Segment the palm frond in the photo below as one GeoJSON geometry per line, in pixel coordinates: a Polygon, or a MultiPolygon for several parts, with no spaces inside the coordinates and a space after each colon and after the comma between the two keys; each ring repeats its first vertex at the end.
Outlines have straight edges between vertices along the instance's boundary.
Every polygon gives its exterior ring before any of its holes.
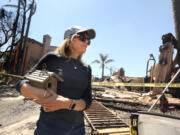
{"type": "Polygon", "coordinates": [[[99,56],[100,54],[101,61],[104,61],[102,62],[106,61],[107,57],[108,59],[108,55],[104,55],[100,53],[99,56]]]}
{"type": "Polygon", "coordinates": [[[109,60],[105,61],[105,63],[109,63],[115,61],[112,59],[107,59],[109,60]]]}
{"type": "Polygon", "coordinates": [[[95,60],[91,62],[91,64],[96,63],[102,63],[98,60],[95,60]]]}

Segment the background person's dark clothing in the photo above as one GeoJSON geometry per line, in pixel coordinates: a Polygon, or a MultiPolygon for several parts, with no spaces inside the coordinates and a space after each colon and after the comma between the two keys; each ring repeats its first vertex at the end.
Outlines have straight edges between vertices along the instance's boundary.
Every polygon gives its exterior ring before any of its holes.
{"type": "MultiPolygon", "coordinates": [[[[60,76],[64,79],[64,82],[58,82],[57,90],[57,94],[72,99],[83,99],[86,103],[86,109],[89,107],[92,101],[91,86],[91,69],[89,66],[85,65],[74,59],[67,58],[53,53],[49,53],[42,57],[41,59],[33,68],[29,73],[35,71],[36,69],[41,70],[44,66],[45,63],[46,65],[46,69],[49,71],[54,72],[60,76]]],[[[49,119],[59,120],[62,121],[72,124],[72,125],[83,124],[84,120],[84,118],[83,111],[72,111],[64,109],[55,111],[53,112],[44,112],[42,108],[41,109],[41,113],[42,117],[46,117],[49,119]]],[[[23,84],[24,83],[29,81],[25,80],[22,80],[18,83],[17,88],[17,90],[20,91],[20,89],[23,84]]]]}

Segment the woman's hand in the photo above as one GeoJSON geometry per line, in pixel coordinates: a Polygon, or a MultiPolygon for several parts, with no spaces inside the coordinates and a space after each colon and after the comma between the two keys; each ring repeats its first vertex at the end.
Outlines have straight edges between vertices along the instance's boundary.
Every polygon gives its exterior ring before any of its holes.
{"type": "Polygon", "coordinates": [[[50,95],[50,96],[37,99],[34,99],[33,101],[39,104],[43,107],[45,112],[51,112],[62,109],[69,109],[70,103],[71,105],[71,100],[60,95],[58,95],[52,90],[48,90],[48,92],[50,95]]]}

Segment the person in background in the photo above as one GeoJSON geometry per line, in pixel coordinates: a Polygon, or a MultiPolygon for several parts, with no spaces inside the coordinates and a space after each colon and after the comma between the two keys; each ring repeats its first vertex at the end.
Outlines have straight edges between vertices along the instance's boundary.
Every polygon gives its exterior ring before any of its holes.
{"type": "Polygon", "coordinates": [[[65,31],[64,36],[64,40],[60,46],[52,53],[48,53],[42,57],[39,61],[27,74],[31,73],[36,70],[42,70],[45,63],[46,67],[46,70],[54,72],[58,75],[63,78],[64,82],[58,82],[57,87],[57,93],[56,93],[50,89],[42,89],[32,86],[28,80],[24,79],[20,81],[17,85],[17,90],[25,97],[34,99],[33,101],[41,105],[41,110],[39,119],[36,124],[37,126],[35,130],[34,135],[85,135],[84,116],[83,111],[90,107],[92,101],[91,84],[91,70],[90,66],[82,62],[82,57],[90,43],[90,40],[95,38],[96,34],[95,29],[85,29],[79,26],[72,26],[65,31]]]}

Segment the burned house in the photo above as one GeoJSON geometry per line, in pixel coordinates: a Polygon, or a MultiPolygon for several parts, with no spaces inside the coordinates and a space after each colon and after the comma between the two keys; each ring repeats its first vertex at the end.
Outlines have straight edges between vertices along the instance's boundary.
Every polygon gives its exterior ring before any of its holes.
{"type": "MultiPolygon", "coordinates": [[[[26,46],[25,44],[24,57],[23,55],[24,59],[22,65],[22,72],[25,73],[34,66],[35,63],[46,53],[52,51],[53,51],[58,47],[50,45],[51,41],[51,37],[48,35],[44,35],[43,37],[43,41],[42,43],[38,41],[37,41],[34,39],[28,38],[27,41],[26,46]]],[[[14,54],[13,56],[14,60],[13,65],[13,70],[16,70],[17,68],[16,66],[18,61],[19,45],[20,44],[17,44],[14,50],[14,54]]]]}

